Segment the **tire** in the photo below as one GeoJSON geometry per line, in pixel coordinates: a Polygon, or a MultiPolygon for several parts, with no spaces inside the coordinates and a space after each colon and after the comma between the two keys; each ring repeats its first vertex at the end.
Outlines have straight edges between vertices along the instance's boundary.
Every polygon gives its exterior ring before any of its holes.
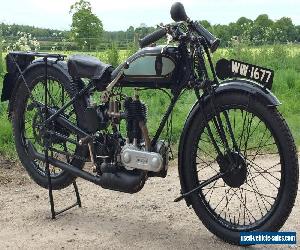
{"type": "Polygon", "coordinates": [[[200,192],[191,194],[187,202],[191,204],[196,214],[208,230],[223,240],[232,244],[240,245],[240,232],[247,231],[278,231],[285,223],[294,205],[298,188],[298,178],[299,174],[296,148],[290,131],[285,121],[275,107],[268,107],[260,101],[244,93],[236,92],[230,92],[215,97],[215,110],[208,101],[203,110],[216,142],[224,150],[221,150],[226,158],[237,159],[242,170],[228,170],[231,165],[228,161],[217,159],[217,154],[211,141],[208,130],[199,111],[195,115],[187,132],[184,149],[181,155],[181,161],[184,165],[181,169],[181,177],[185,186],[183,190],[187,192],[198,186],[199,182],[203,181],[216,174],[226,170],[230,173],[202,188],[200,192]],[[217,135],[216,129],[213,124],[214,110],[221,116],[231,152],[227,154],[221,140],[217,135]],[[225,112],[228,115],[239,150],[237,153],[234,149],[234,144],[230,138],[230,130],[226,123],[225,112]],[[242,120],[249,121],[250,125],[246,128],[247,137],[243,131],[242,120]],[[271,143],[266,140],[270,135],[271,143]],[[240,113],[245,115],[240,115],[241,119],[236,115],[240,113]],[[242,218],[244,215],[244,223],[242,218]]]}
{"type": "MultiPolygon", "coordinates": [[[[43,91],[39,94],[38,89],[43,87],[42,86],[45,71],[43,66],[33,68],[33,70],[26,73],[26,78],[27,86],[22,82],[17,90],[14,108],[12,114],[12,119],[13,131],[16,149],[19,159],[32,179],[40,186],[44,188],[48,188],[48,180],[42,162],[31,160],[27,152],[27,141],[30,140],[34,145],[36,149],[39,148],[40,153],[43,153],[41,144],[42,138],[38,136],[32,124],[38,120],[37,110],[35,107],[32,112],[27,110],[29,110],[30,97],[29,90],[34,98],[44,103],[43,91]],[[26,129],[25,118],[28,112],[31,112],[28,119],[29,123],[27,127],[29,132],[30,130],[29,126],[33,127],[30,133],[33,138],[27,139],[25,137],[26,129]]],[[[57,91],[53,98],[53,103],[49,100],[49,106],[54,103],[59,89],[63,100],[66,98],[70,99],[79,91],[79,87],[70,81],[67,75],[66,75],[54,67],[48,67],[49,88],[49,92],[51,95],[53,89],[57,91]]],[[[74,181],[75,177],[66,171],[59,170],[50,165],[51,171],[56,170],[51,175],[53,189],[57,190],[62,189],[70,185],[74,181]],[[61,171],[57,174],[56,171],[61,171]]],[[[85,161],[83,159],[86,155],[86,147],[82,147],[76,146],[76,148],[72,150],[77,157],[67,158],[57,153],[49,152],[49,156],[59,157],[76,167],[81,169],[83,166],[85,161]]],[[[84,123],[82,115],[87,105],[83,99],[79,99],[70,107],[75,111],[72,117],[75,117],[74,122],[80,127],[84,123]]],[[[64,146],[64,150],[68,150],[65,143],[61,142],[64,146]]],[[[60,108],[62,105],[57,105],[56,108],[60,108]]],[[[58,141],[56,146],[61,146],[58,141]]]]}

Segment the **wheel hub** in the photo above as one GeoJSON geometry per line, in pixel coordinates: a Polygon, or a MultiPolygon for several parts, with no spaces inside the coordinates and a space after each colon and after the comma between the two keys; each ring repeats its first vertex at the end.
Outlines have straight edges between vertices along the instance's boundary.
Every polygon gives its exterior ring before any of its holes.
{"type": "Polygon", "coordinates": [[[220,167],[220,171],[224,173],[225,172],[227,172],[222,178],[227,185],[234,188],[237,188],[244,184],[246,180],[247,176],[247,166],[245,158],[240,154],[237,152],[229,152],[224,155],[224,157],[218,157],[217,161],[218,161],[220,167]]]}
{"type": "Polygon", "coordinates": [[[44,120],[43,115],[39,110],[38,112],[36,112],[33,118],[32,122],[32,126],[34,138],[39,145],[43,146],[43,138],[45,134],[45,131],[42,129],[41,129],[40,125],[43,121],[44,120]]]}
{"type": "MultiPolygon", "coordinates": [[[[47,130],[43,127],[40,125],[44,122],[45,118],[45,115],[43,111],[39,110],[39,111],[35,113],[32,123],[33,133],[36,140],[40,145],[44,145],[43,142],[45,136],[47,136],[47,130]]],[[[49,128],[49,129],[54,131],[66,137],[69,137],[70,133],[64,128],[61,126],[55,121],[54,121],[50,123],[49,128]]],[[[51,142],[55,144],[63,143],[65,140],[61,138],[54,136],[51,137],[51,142]]]]}

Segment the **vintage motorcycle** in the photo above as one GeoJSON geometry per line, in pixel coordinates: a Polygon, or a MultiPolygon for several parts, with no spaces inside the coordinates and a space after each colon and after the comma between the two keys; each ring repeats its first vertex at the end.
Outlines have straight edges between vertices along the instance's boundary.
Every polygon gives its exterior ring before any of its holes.
{"type": "Polygon", "coordinates": [[[81,204],[75,178],[80,177],[104,188],[129,193],[139,192],[149,177],[166,177],[170,152],[170,142],[167,135],[164,140],[160,138],[165,127],[170,124],[173,108],[183,92],[195,93],[197,100],[187,117],[179,142],[178,157],[178,168],[182,194],[174,201],[184,199],[210,231],[225,241],[240,245],[240,231],[277,231],[283,226],[291,211],[296,198],[298,182],[298,163],[295,144],[288,126],[276,107],[281,103],[270,91],[274,74],[272,70],[236,60],[219,60],[214,68],[211,55],[218,47],[220,41],[198,23],[187,17],[183,5],[177,2],[171,6],[171,16],[175,23],[163,26],[139,41],[141,49],[115,69],[91,56],[73,55],[65,63],[63,55],[31,52],[10,52],[7,57],[7,69],[1,101],[9,100],[9,116],[12,122],[16,148],[20,160],[30,176],[40,186],[49,189],[51,208],[53,218],[60,212],[55,212],[52,191],[62,189],[73,183],[77,197],[77,203],[72,206],[81,204]],[[169,95],[171,101],[153,137],[147,131],[147,106],[141,99],[139,93],[148,89],[160,90],[169,95]],[[166,46],[149,46],[165,36],[168,42],[166,46]],[[91,162],[92,168],[83,170],[85,162],[91,162]],[[128,95],[127,88],[135,88],[134,95],[128,95]],[[92,101],[95,96],[102,99],[97,105],[92,101]]]}

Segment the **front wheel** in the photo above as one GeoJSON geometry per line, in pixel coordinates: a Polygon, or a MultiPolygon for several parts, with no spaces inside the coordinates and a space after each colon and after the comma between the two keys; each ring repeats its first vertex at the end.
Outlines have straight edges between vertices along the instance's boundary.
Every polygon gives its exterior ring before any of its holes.
{"type": "Polygon", "coordinates": [[[288,218],[294,204],[298,187],[298,163],[296,149],[292,136],[286,123],[275,107],[268,107],[258,100],[253,100],[250,95],[236,93],[227,93],[215,97],[214,105],[210,102],[202,109],[206,117],[206,123],[202,120],[204,116],[198,112],[194,118],[187,135],[181,160],[182,164],[182,176],[186,191],[190,191],[209,178],[223,172],[222,177],[212,182],[190,196],[190,202],[194,210],[200,219],[210,231],[225,241],[234,244],[239,244],[241,231],[278,231],[288,218]]]}

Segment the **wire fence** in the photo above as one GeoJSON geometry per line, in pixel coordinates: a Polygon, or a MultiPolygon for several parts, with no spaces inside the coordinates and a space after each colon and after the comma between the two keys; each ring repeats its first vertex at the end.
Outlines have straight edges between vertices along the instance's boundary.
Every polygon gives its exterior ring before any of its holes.
{"type": "MultiPolygon", "coordinates": [[[[37,37],[36,39],[39,44],[39,50],[44,51],[55,50],[64,51],[103,51],[112,48],[113,45],[119,50],[126,50],[134,45],[135,43],[133,39],[124,39],[120,40],[114,39],[101,39],[90,37],[81,38],[77,38],[77,42],[76,42],[70,38],[66,37],[61,37],[55,36],[57,37],[37,37]]],[[[4,49],[12,45],[18,41],[21,38],[17,36],[2,36],[2,46],[4,49]]]]}

